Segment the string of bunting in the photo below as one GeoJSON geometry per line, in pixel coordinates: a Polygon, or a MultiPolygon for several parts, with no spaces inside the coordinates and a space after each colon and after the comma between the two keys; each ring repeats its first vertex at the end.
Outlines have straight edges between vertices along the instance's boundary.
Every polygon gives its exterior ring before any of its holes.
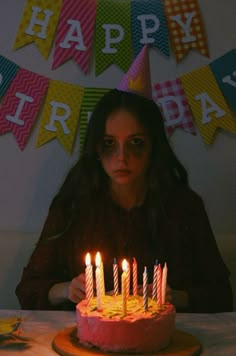
{"type": "MultiPolygon", "coordinates": [[[[95,104],[108,89],[104,88],[86,88],[73,84],[51,79],[20,67],[5,57],[0,56],[0,97],[2,101],[0,108],[0,135],[12,132],[20,149],[24,150],[30,135],[34,127],[38,116],[40,117],[36,146],[40,147],[53,139],[57,138],[68,154],[72,153],[78,125],[80,122],[80,145],[84,143],[84,137],[91,112],[95,104]]],[[[192,135],[196,134],[195,124],[196,124],[205,144],[210,145],[213,141],[217,127],[236,134],[236,122],[235,118],[236,108],[235,94],[236,90],[236,50],[232,50],[207,65],[187,73],[173,80],[167,80],[163,82],[154,83],[152,89],[153,99],[160,107],[163,113],[165,129],[168,135],[172,134],[177,127],[192,135]]]]}
{"type": "Polygon", "coordinates": [[[209,57],[209,51],[199,6],[197,0],[118,0],[26,0],[25,6],[15,40],[13,48],[17,49],[34,42],[45,59],[49,57],[52,47],[53,53],[52,69],[56,68],[71,58],[79,65],[84,73],[88,73],[93,46],[95,48],[96,68],[96,75],[100,74],[112,64],[117,64],[125,73],[145,44],[157,48],[165,57],[170,57],[170,44],[177,63],[181,61],[191,49],[197,50],[204,56],[209,57]]]}

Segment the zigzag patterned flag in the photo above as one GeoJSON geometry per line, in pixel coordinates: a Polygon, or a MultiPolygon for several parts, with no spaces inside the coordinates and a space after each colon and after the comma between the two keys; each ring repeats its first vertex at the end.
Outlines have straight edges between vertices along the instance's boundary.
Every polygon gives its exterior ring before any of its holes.
{"type": "Polygon", "coordinates": [[[131,3],[131,15],[132,35],[132,39],[135,58],[145,44],[158,48],[164,55],[169,56],[169,46],[168,31],[164,9],[163,4],[161,0],[133,0],[131,3]]]}
{"type": "Polygon", "coordinates": [[[56,81],[51,81],[49,87],[47,96],[42,115],[37,141],[37,146],[40,146],[53,139],[56,137],[63,146],[68,154],[72,153],[79,117],[80,107],[84,89],[77,85],[56,81]]]}
{"type": "Polygon", "coordinates": [[[85,88],[81,107],[80,118],[80,152],[82,152],[83,146],[88,124],[91,113],[93,110],[96,104],[104,94],[109,90],[111,89],[99,88],[85,88]]]}
{"type": "Polygon", "coordinates": [[[62,0],[58,0],[54,1],[50,0],[27,0],[21,22],[18,30],[13,48],[16,49],[24,46],[32,42],[36,44],[44,58],[47,59],[52,45],[53,39],[61,9],[62,0]]]}
{"type": "Polygon", "coordinates": [[[2,56],[0,56],[0,97],[4,96],[4,95],[10,84],[14,78],[16,74],[19,69],[19,66],[15,64],[6,58],[5,58],[2,56]]]}
{"type": "Polygon", "coordinates": [[[198,127],[205,143],[207,144],[211,144],[213,140],[215,132],[218,127],[231,132],[236,133],[236,123],[233,119],[232,114],[226,102],[222,93],[219,88],[215,78],[209,66],[204,66],[204,67],[181,76],[181,80],[183,84],[186,95],[198,127]]]}
{"type": "Polygon", "coordinates": [[[177,79],[171,81],[167,81],[160,83],[154,84],[153,89],[153,99],[157,102],[161,109],[163,113],[165,127],[168,135],[171,135],[176,128],[181,128],[185,131],[191,134],[196,135],[196,131],[194,125],[193,120],[187,101],[181,81],[178,77],[177,79]]]}
{"type": "Polygon", "coordinates": [[[191,48],[199,51],[203,55],[209,57],[209,52],[206,38],[200,12],[199,6],[197,0],[164,0],[164,4],[165,12],[169,29],[172,46],[177,62],[180,62],[186,54],[191,48]]]}
{"type": "Polygon", "coordinates": [[[131,34],[130,13],[131,9],[130,2],[126,0],[99,0],[97,10],[95,39],[96,47],[96,75],[100,74],[112,64],[117,64],[123,71],[127,71],[131,63],[133,55],[131,45],[131,34]]]}
{"type": "Polygon", "coordinates": [[[226,54],[210,63],[210,66],[218,84],[233,112],[236,113],[236,50],[231,50],[226,54]]]}
{"type": "Polygon", "coordinates": [[[17,73],[8,90],[4,98],[0,111],[0,134],[12,131],[21,150],[23,150],[35,121],[39,109],[48,87],[49,79],[37,74],[21,68],[17,73]]]}
{"type": "Polygon", "coordinates": [[[96,14],[97,0],[64,0],[61,12],[60,19],[57,31],[57,35],[55,43],[55,48],[52,68],[54,69],[67,60],[72,57],[80,66],[85,74],[87,74],[91,52],[96,14]]]}

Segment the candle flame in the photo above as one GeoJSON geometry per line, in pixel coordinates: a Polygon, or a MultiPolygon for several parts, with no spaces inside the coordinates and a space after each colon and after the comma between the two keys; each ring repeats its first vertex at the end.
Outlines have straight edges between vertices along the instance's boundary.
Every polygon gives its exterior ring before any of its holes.
{"type": "Polygon", "coordinates": [[[90,253],[87,253],[85,258],[85,262],[86,266],[92,265],[91,264],[91,258],[90,253]]]}
{"type": "Polygon", "coordinates": [[[100,267],[101,263],[101,256],[100,252],[97,252],[96,254],[95,261],[96,267],[100,267]]]}
{"type": "Polygon", "coordinates": [[[128,263],[126,259],[125,258],[122,262],[122,270],[125,272],[129,271],[128,270],[128,263]]]}

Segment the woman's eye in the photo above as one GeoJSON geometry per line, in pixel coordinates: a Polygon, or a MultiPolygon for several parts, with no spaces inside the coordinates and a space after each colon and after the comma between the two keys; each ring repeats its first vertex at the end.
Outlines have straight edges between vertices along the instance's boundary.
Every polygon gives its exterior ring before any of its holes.
{"type": "Polygon", "coordinates": [[[114,140],[112,139],[107,138],[106,140],[105,138],[103,142],[104,146],[105,147],[112,147],[114,144],[114,140]]]}
{"type": "Polygon", "coordinates": [[[133,138],[130,142],[132,145],[137,146],[143,146],[144,144],[145,143],[143,138],[135,137],[137,138],[133,138]]]}

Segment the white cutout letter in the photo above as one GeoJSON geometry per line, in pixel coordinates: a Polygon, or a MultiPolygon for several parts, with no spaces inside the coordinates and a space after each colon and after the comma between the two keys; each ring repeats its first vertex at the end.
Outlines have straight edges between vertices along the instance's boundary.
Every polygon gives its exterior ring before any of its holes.
{"type": "Polygon", "coordinates": [[[17,109],[14,116],[8,115],[6,115],[6,119],[11,122],[20,125],[18,126],[22,126],[24,125],[24,121],[20,118],[20,115],[21,113],[25,102],[29,102],[29,103],[33,102],[33,98],[22,93],[18,92],[16,92],[15,96],[20,99],[20,101],[18,105],[17,109]]]}
{"type": "MultiPolygon", "coordinates": [[[[230,75],[226,75],[228,76],[225,76],[222,80],[223,83],[227,83],[231,85],[235,88],[236,88],[236,81],[234,81],[232,80],[230,75]]],[[[234,71],[233,74],[234,77],[236,77],[236,71],[234,71]]]]}
{"type": "Polygon", "coordinates": [[[195,96],[195,99],[201,101],[202,111],[202,124],[206,124],[210,122],[212,119],[207,115],[213,112],[216,112],[215,115],[216,118],[220,118],[224,116],[226,114],[225,111],[220,108],[209,96],[206,92],[204,92],[195,96]],[[208,101],[208,106],[207,104],[208,101]]]}
{"type": "Polygon", "coordinates": [[[36,6],[32,6],[32,15],[31,17],[29,26],[24,32],[29,35],[35,35],[35,33],[33,30],[33,26],[36,25],[42,26],[41,31],[36,34],[39,38],[44,39],[46,39],[46,31],[50,17],[51,16],[53,15],[53,12],[49,10],[44,10],[45,18],[44,20],[37,19],[37,14],[43,10],[41,8],[36,6]]]}
{"type": "Polygon", "coordinates": [[[64,133],[66,135],[68,135],[70,132],[66,125],[65,121],[67,120],[71,113],[70,107],[66,104],[61,102],[51,101],[50,103],[52,107],[52,111],[49,124],[48,123],[45,127],[45,129],[52,132],[56,132],[57,130],[56,126],[54,125],[54,121],[58,121],[61,125],[64,133]],[[57,115],[57,109],[61,109],[65,111],[64,115],[57,115]]]}
{"type": "Polygon", "coordinates": [[[105,46],[102,50],[103,53],[116,53],[117,51],[117,49],[116,48],[112,48],[109,46],[113,43],[114,44],[121,42],[124,36],[124,31],[122,27],[120,25],[116,24],[105,24],[101,26],[105,31],[105,46]],[[116,30],[118,33],[118,37],[112,38],[111,37],[111,30],[116,30]]]}
{"type": "Polygon", "coordinates": [[[149,34],[156,32],[159,28],[160,26],[160,22],[158,18],[154,15],[150,14],[151,15],[141,15],[137,17],[138,21],[139,19],[141,23],[142,33],[143,36],[141,40],[140,38],[140,43],[143,44],[150,43],[154,43],[155,39],[153,38],[149,38],[148,35],[149,34]],[[146,21],[149,21],[147,20],[151,20],[154,22],[154,26],[151,28],[147,28],[146,25],[146,21]]]}
{"type": "Polygon", "coordinates": [[[162,106],[164,116],[166,120],[165,122],[165,126],[172,126],[178,124],[182,121],[184,113],[184,109],[182,104],[180,98],[173,96],[165,96],[165,97],[158,99],[158,103],[162,106]],[[170,112],[168,111],[167,102],[168,102],[171,101],[175,102],[178,108],[179,114],[179,116],[175,119],[171,119],[170,116],[170,112]]]}
{"type": "Polygon", "coordinates": [[[86,51],[87,48],[85,46],[83,42],[83,38],[81,29],[80,22],[76,20],[69,19],[67,22],[67,24],[71,25],[71,26],[68,32],[65,37],[64,41],[59,44],[60,47],[63,48],[71,48],[71,44],[69,43],[70,41],[77,42],[77,44],[75,47],[76,50],[85,51],[86,51]],[[78,35],[73,35],[74,32],[78,33],[76,34],[78,35]]]}
{"type": "Polygon", "coordinates": [[[183,43],[187,43],[196,41],[196,37],[195,36],[191,36],[190,31],[191,24],[192,20],[195,15],[195,12],[190,12],[192,13],[184,13],[186,20],[187,18],[186,24],[182,22],[181,17],[181,15],[171,16],[171,20],[172,19],[178,23],[183,30],[185,34],[185,38],[184,36],[182,40],[183,43]]]}

